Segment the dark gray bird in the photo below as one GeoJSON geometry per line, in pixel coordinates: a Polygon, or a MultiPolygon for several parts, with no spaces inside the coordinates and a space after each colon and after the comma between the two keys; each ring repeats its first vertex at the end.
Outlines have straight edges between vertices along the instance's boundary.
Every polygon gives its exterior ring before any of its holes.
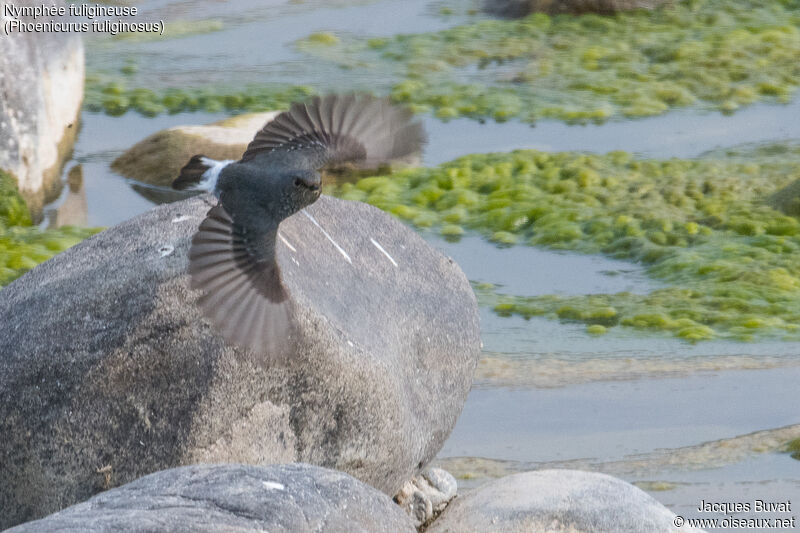
{"type": "Polygon", "coordinates": [[[275,254],[277,231],[282,220],[316,201],[321,192],[320,168],[347,164],[371,168],[419,154],[425,141],[422,124],[411,120],[410,112],[392,105],[386,100],[364,95],[330,95],[305,103],[295,103],[258,132],[239,161],[216,161],[201,155],[193,156],[173,184],[173,188],[212,191],[220,202],[210,210],[193,238],[189,254],[189,269],[192,287],[204,291],[199,301],[204,314],[227,340],[258,352],[269,353],[281,350],[289,331],[290,313],[275,254]]]}

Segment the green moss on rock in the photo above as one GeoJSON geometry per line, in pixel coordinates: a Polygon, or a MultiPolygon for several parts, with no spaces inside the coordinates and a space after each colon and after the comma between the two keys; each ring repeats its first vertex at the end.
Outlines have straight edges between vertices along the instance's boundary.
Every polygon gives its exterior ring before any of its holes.
{"type": "Polygon", "coordinates": [[[0,287],[9,283],[41,262],[70,247],[98,230],[68,227],[42,231],[32,225],[27,208],[17,190],[15,181],[10,175],[0,170],[0,287]]]}
{"type": "Polygon", "coordinates": [[[23,199],[18,192],[16,182],[12,176],[0,169],[0,228],[14,226],[29,226],[31,223],[30,215],[23,199]]]}
{"type": "Polygon", "coordinates": [[[796,438],[789,442],[786,446],[786,451],[791,454],[791,457],[795,459],[800,460],[800,438],[796,438]]]}

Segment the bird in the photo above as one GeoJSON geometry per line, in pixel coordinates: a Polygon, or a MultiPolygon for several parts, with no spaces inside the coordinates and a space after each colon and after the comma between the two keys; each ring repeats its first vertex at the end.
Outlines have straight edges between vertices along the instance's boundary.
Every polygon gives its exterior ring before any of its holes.
{"type": "Polygon", "coordinates": [[[202,291],[198,301],[202,313],[225,340],[256,352],[275,356],[286,347],[292,324],[291,308],[276,258],[276,239],[281,221],[315,202],[321,195],[321,169],[349,165],[359,168],[376,168],[397,160],[406,160],[420,154],[427,139],[423,126],[407,109],[394,105],[386,98],[351,93],[319,96],[303,102],[295,102],[256,133],[240,160],[217,161],[202,155],[194,155],[171,184],[174,189],[212,192],[219,201],[209,210],[192,238],[189,253],[190,287],[202,291]]]}

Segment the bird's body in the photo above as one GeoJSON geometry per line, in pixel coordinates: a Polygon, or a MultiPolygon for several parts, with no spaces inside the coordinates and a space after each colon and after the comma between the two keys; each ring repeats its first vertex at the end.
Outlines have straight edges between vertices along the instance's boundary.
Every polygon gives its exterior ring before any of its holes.
{"type": "Polygon", "coordinates": [[[256,351],[271,353],[281,350],[290,327],[290,312],[275,255],[279,222],[317,200],[321,191],[320,169],[330,165],[376,166],[417,154],[425,141],[420,123],[411,122],[409,113],[391,105],[386,100],[367,97],[329,95],[306,103],[294,103],[289,111],[282,113],[258,132],[239,161],[218,162],[201,155],[193,156],[172,185],[178,189],[208,190],[218,196],[219,204],[211,209],[192,240],[189,269],[192,287],[204,291],[199,301],[204,313],[227,340],[256,351]]]}

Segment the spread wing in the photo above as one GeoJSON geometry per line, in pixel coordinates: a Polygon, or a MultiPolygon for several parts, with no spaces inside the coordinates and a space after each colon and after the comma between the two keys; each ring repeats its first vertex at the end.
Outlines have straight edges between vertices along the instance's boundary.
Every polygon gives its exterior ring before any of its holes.
{"type": "Polygon", "coordinates": [[[189,272],[191,276],[191,287],[204,291],[198,302],[202,311],[226,340],[259,353],[265,353],[277,356],[285,346],[289,330],[289,310],[285,291],[282,284],[274,250],[277,231],[245,230],[241,225],[237,224],[220,204],[210,209],[193,238],[189,254],[189,272]]]}
{"type": "Polygon", "coordinates": [[[411,113],[405,109],[392,105],[388,99],[369,96],[348,94],[316,97],[306,103],[293,103],[289,111],[283,112],[258,132],[242,157],[242,161],[248,161],[264,154],[285,154],[298,151],[313,159],[317,168],[349,163],[362,168],[376,167],[394,160],[406,160],[420,153],[426,139],[422,124],[412,120],[411,113]]]}

